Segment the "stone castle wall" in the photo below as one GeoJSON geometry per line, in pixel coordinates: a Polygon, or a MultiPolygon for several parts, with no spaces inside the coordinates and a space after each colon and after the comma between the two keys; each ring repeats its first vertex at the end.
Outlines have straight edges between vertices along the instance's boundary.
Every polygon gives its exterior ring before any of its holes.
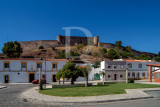
{"type": "Polygon", "coordinates": [[[69,36],[64,36],[58,35],[57,38],[57,40],[60,46],[61,45],[62,46],[67,44],[73,46],[77,44],[82,44],[89,45],[87,44],[91,45],[98,46],[99,38],[98,36],[92,37],[83,37],[69,36]]]}
{"type": "Polygon", "coordinates": [[[49,48],[58,46],[58,41],[56,40],[42,40],[38,41],[30,41],[18,42],[20,43],[23,50],[23,51],[28,50],[32,50],[37,49],[41,46],[43,46],[45,48],[49,48]]]}

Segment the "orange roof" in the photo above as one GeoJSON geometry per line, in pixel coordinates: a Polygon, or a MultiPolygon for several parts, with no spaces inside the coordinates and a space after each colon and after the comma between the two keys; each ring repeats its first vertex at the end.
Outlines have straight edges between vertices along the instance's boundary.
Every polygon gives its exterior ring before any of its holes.
{"type": "Polygon", "coordinates": [[[137,60],[127,59],[123,59],[127,62],[154,62],[150,60],[137,60]]]}
{"type": "Polygon", "coordinates": [[[160,64],[145,64],[148,66],[156,67],[160,67],[160,64]]]}
{"type": "MultiPolygon", "coordinates": [[[[0,59],[1,60],[24,60],[35,61],[44,61],[45,59],[43,57],[43,60],[42,60],[39,58],[6,58],[4,59],[0,59]]],[[[46,59],[47,62],[48,61],[69,61],[66,59],[46,59]]]]}

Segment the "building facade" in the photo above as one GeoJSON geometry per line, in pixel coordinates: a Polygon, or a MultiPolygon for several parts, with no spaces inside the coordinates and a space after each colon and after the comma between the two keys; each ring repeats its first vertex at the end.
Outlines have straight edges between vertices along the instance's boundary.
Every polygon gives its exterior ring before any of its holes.
{"type": "Polygon", "coordinates": [[[112,80],[126,80],[126,62],[124,61],[102,61],[101,64],[101,69],[104,73],[105,71],[105,81],[112,80]]]}
{"type": "MultiPolygon", "coordinates": [[[[148,66],[145,64],[156,64],[157,62],[149,60],[124,60],[126,61],[126,65],[128,70],[128,78],[131,79],[138,79],[136,80],[143,79],[148,79],[148,66]]],[[[152,68],[153,70],[156,68],[152,68]]]]}
{"type": "MultiPolygon", "coordinates": [[[[125,59],[127,60],[119,59],[115,59],[117,60],[109,61],[102,61],[101,64],[101,70],[105,72],[106,74],[105,76],[106,80],[105,78],[106,82],[108,80],[125,80],[126,78],[131,79],[139,80],[140,79],[148,79],[148,68],[147,64],[159,64],[159,63],[154,61],[148,60],[135,60],[125,59]]],[[[152,71],[156,70],[157,68],[154,67],[153,69],[152,67],[152,71]]],[[[154,71],[153,73],[153,78],[154,76],[154,71]]]]}
{"type": "Polygon", "coordinates": [[[61,69],[67,62],[67,60],[65,59],[45,59],[47,60],[34,59],[16,58],[14,59],[0,59],[0,83],[29,83],[33,81],[34,80],[38,80],[39,78],[39,71],[41,71],[41,77],[44,78],[46,77],[46,81],[49,82],[55,82],[57,81],[55,77],[56,77],[56,74],[60,68],[61,69]]]}

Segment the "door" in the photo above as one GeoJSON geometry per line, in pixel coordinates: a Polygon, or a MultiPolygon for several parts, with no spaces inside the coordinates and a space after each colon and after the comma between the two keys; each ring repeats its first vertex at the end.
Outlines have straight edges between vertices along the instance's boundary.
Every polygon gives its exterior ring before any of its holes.
{"type": "Polygon", "coordinates": [[[35,74],[29,74],[29,83],[31,83],[35,78],[35,74]]]}
{"type": "Polygon", "coordinates": [[[52,82],[56,82],[56,75],[52,75],[52,82]]]}
{"type": "Polygon", "coordinates": [[[9,83],[9,75],[5,75],[4,78],[4,83],[9,83]]]}
{"type": "Polygon", "coordinates": [[[114,74],[114,80],[117,80],[117,74],[114,74]]]}
{"type": "Polygon", "coordinates": [[[98,74],[94,74],[94,80],[100,80],[100,74],[96,73],[98,74]]]}

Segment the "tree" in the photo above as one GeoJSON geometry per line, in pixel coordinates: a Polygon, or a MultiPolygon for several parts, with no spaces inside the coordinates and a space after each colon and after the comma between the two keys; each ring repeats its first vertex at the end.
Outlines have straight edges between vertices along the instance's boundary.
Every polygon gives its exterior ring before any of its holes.
{"type": "Polygon", "coordinates": [[[123,51],[123,53],[121,53],[121,57],[125,59],[130,58],[128,57],[134,58],[134,54],[131,52],[123,51]]]}
{"type": "Polygon", "coordinates": [[[115,48],[117,52],[119,52],[121,48],[122,44],[122,41],[116,41],[116,47],[115,48]]]}
{"type": "Polygon", "coordinates": [[[55,47],[52,47],[52,50],[55,50],[55,47]]]}
{"type": "Polygon", "coordinates": [[[144,54],[140,54],[137,58],[138,59],[149,60],[153,59],[151,57],[144,54]]]}
{"type": "Polygon", "coordinates": [[[75,84],[74,83],[75,80],[76,82],[76,80],[79,76],[83,76],[83,75],[80,68],[75,65],[74,63],[69,62],[65,65],[64,65],[62,69],[60,69],[56,75],[56,79],[59,80],[61,79],[59,78],[66,78],[71,79],[71,85],[75,84]]]}
{"type": "Polygon", "coordinates": [[[99,74],[102,75],[103,79],[103,86],[104,84],[105,77],[104,79],[105,75],[105,71],[104,73],[103,71],[99,74]]]}
{"type": "Polygon", "coordinates": [[[121,47],[122,45],[122,41],[116,41],[116,45],[117,47],[121,47]]]}
{"type": "Polygon", "coordinates": [[[132,51],[132,47],[129,45],[125,47],[125,51],[127,52],[131,52],[132,51]]]}
{"type": "Polygon", "coordinates": [[[157,56],[159,56],[160,58],[160,52],[158,52],[157,56]]]}
{"type": "Polygon", "coordinates": [[[154,57],[154,60],[158,62],[160,62],[160,57],[159,56],[155,56],[157,57],[154,57]]]}
{"type": "Polygon", "coordinates": [[[125,51],[121,54],[122,58],[126,59],[129,58],[129,53],[125,51]]]}
{"type": "Polygon", "coordinates": [[[58,56],[54,56],[55,59],[62,59],[66,58],[65,52],[63,50],[62,52],[58,51],[57,55],[58,53],[58,56]]]}
{"type": "Polygon", "coordinates": [[[43,46],[39,46],[39,49],[44,49],[44,47],[43,46]]]}
{"type": "Polygon", "coordinates": [[[88,77],[89,73],[92,69],[88,64],[86,67],[82,67],[80,68],[82,73],[83,73],[83,77],[85,78],[86,84],[85,82],[85,87],[89,86],[88,85],[88,77]]]}
{"type": "Polygon", "coordinates": [[[2,49],[2,51],[5,55],[7,58],[17,58],[21,56],[19,55],[23,52],[20,44],[16,41],[12,42],[11,40],[11,42],[7,42],[2,49]]]}
{"type": "Polygon", "coordinates": [[[100,67],[100,63],[101,62],[97,61],[92,65],[94,68],[99,68],[100,67]]]}
{"type": "Polygon", "coordinates": [[[101,50],[100,48],[100,54],[101,52],[102,56],[106,55],[107,51],[107,49],[106,48],[102,48],[101,50]]]}
{"type": "Polygon", "coordinates": [[[108,57],[111,59],[115,59],[119,58],[119,57],[118,53],[113,49],[110,49],[108,52],[108,57]]]}

